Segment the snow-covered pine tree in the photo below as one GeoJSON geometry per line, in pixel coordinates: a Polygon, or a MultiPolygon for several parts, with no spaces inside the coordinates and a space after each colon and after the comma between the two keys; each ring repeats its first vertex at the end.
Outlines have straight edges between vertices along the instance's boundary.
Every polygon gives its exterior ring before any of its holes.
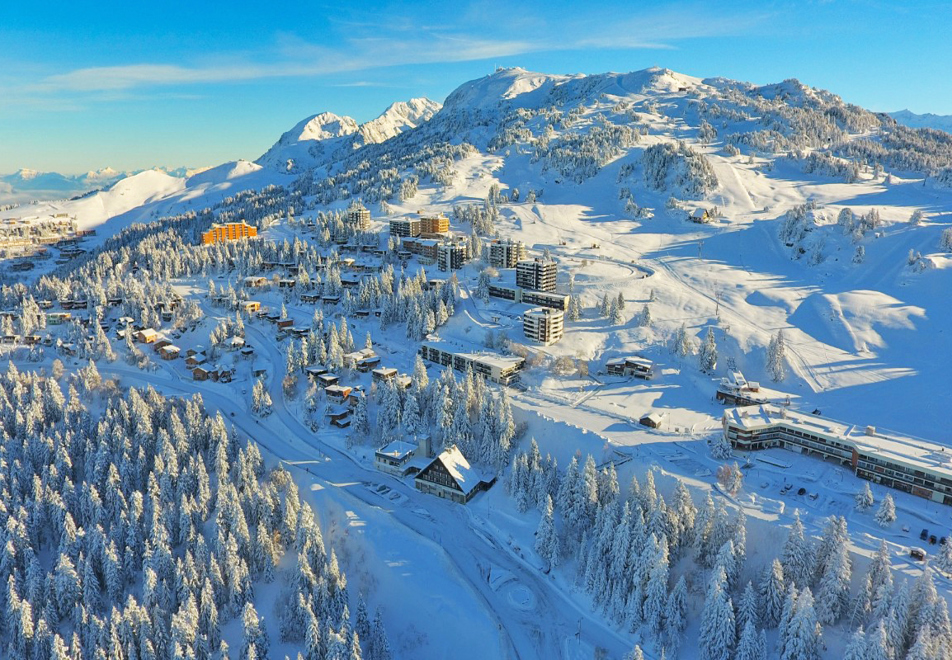
{"type": "Polygon", "coordinates": [[[891,494],[887,493],[884,497],[879,508],[877,510],[874,517],[875,521],[882,527],[889,527],[896,519],[896,511],[894,502],[891,494]]]}
{"type": "Polygon", "coordinates": [[[817,616],[820,622],[829,625],[837,622],[846,609],[849,603],[851,576],[851,563],[847,542],[836,543],[819,584],[817,599],[817,616]]]}
{"type": "Polygon", "coordinates": [[[559,543],[557,534],[555,529],[553,513],[553,505],[551,497],[546,496],[546,502],[536,534],[535,548],[538,554],[546,563],[550,569],[554,568],[558,565],[559,557],[559,543]]]}
{"type": "Polygon", "coordinates": [[[758,633],[752,621],[748,620],[743,627],[739,638],[737,650],[733,660],[765,660],[760,652],[758,633]]]}
{"type": "Polygon", "coordinates": [[[738,604],[736,617],[738,629],[742,632],[750,622],[755,633],[759,625],[760,620],[759,605],[757,594],[751,581],[748,581],[745,587],[738,604]]]}
{"type": "Polygon", "coordinates": [[[609,311],[608,315],[610,324],[615,325],[621,325],[624,321],[624,317],[621,308],[618,307],[617,300],[613,299],[609,306],[609,311]]]}
{"type": "Polygon", "coordinates": [[[736,639],[736,628],[732,602],[728,594],[726,575],[722,567],[716,567],[712,575],[701,618],[698,642],[699,646],[699,659],[704,660],[730,660],[733,656],[736,639]]]}
{"type": "Polygon", "coordinates": [[[770,567],[766,568],[760,589],[760,594],[762,609],[762,621],[766,628],[775,628],[779,623],[782,615],[786,590],[786,583],[783,568],[779,559],[774,559],[770,567]]]}
{"type": "Polygon", "coordinates": [[[767,351],[767,370],[771,378],[775,382],[779,382],[783,381],[786,375],[785,358],[785,343],[783,329],[779,329],[775,335],[771,337],[767,351]]]}
{"type": "Polygon", "coordinates": [[[781,558],[785,580],[788,584],[792,582],[798,585],[809,585],[812,573],[813,551],[810,543],[805,535],[804,529],[798,510],[794,510],[794,520],[783,548],[781,558]]]}
{"type": "Polygon", "coordinates": [[[664,636],[667,648],[671,649],[672,655],[676,655],[682,639],[684,631],[687,625],[687,589],[685,579],[682,574],[669,596],[665,607],[664,624],[664,636]]]}
{"type": "Polygon", "coordinates": [[[781,660],[819,660],[822,643],[822,629],[817,620],[812,593],[806,586],[799,594],[796,600],[795,610],[785,630],[785,639],[781,639],[782,652],[780,656],[781,660]]]}
{"type": "Polygon", "coordinates": [[[651,315],[649,307],[647,303],[642,306],[643,307],[639,316],[639,320],[638,324],[642,327],[651,327],[651,315]]]}
{"type": "Polygon", "coordinates": [[[716,370],[718,356],[715,335],[712,327],[708,327],[705,338],[701,344],[698,356],[699,360],[699,369],[703,372],[708,373],[712,373],[716,370]]]}
{"type": "Polygon", "coordinates": [[[692,341],[687,333],[686,326],[683,322],[682,324],[676,332],[672,341],[671,348],[672,352],[679,357],[685,357],[693,352],[693,346],[692,341]]]}
{"type": "Polygon", "coordinates": [[[868,482],[863,481],[863,487],[855,496],[856,509],[860,511],[866,511],[874,505],[874,498],[868,482]]]}

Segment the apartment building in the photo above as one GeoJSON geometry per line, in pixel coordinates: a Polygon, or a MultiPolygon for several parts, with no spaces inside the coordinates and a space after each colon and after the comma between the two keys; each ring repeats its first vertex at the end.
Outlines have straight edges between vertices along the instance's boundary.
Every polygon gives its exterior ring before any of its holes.
{"type": "Polygon", "coordinates": [[[347,224],[357,230],[364,231],[368,230],[370,227],[371,216],[370,211],[359,202],[356,202],[348,207],[346,215],[347,224]]]}
{"type": "Polygon", "coordinates": [[[509,240],[494,240],[488,246],[488,255],[490,265],[497,268],[515,268],[519,261],[527,260],[527,254],[525,245],[520,241],[509,240]]]}
{"type": "Polygon", "coordinates": [[[518,372],[523,368],[525,359],[515,356],[502,356],[490,353],[470,353],[458,352],[446,344],[440,342],[428,341],[422,344],[419,353],[426,360],[445,366],[451,366],[456,370],[465,372],[470,367],[475,374],[481,375],[495,382],[506,385],[516,381],[518,377],[518,372]]]}
{"type": "Polygon", "coordinates": [[[546,307],[537,307],[526,311],[523,315],[523,329],[525,337],[541,344],[548,345],[555,343],[562,339],[564,334],[564,311],[546,307]]]}
{"type": "Polygon", "coordinates": [[[415,237],[421,235],[421,222],[419,218],[400,218],[398,219],[391,219],[389,224],[390,228],[390,235],[397,236],[404,238],[409,237],[415,237]]]}
{"type": "Polygon", "coordinates": [[[206,245],[225,241],[246,239],[257,236],[257,228],[242,222],[212,225],[210,230],[202,234],[202,243],[206,245]]]}
{"type": "Polygon", "coordinates": [[[551,292],[555,292],[556,284],[557,267],[554,261],[545,261],[539,258],[518,261],[516,268],[516,284],[519,288],[551,292]]]}
{"type": "Polygon", "coordinates": [[[776,447],[835,461],[851,468],[858,477],[940,503],[952,506],[952,448],[929,441],[885,431],[869,426],[861,427],[770,404],[732,408],[725,411],[722,420],[724,436],[737,450],[750,451],[776,447]]]}

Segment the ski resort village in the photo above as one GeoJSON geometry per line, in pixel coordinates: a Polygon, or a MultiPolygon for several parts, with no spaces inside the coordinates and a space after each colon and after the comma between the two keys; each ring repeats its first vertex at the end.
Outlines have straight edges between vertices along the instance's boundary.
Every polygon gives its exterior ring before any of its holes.
{"type": "Polygon", "coordinates": [[[554,75],[502,68],[458,87],[441,104],[424,98],[396,103],[368,123],[326,112],[303,119],[257,159],[233,161],[188,176],[149,169],[70,200],[10,204],[0,213],[0,657],[32,659],[468,659],[935,660],[952,657],[952,334],[952,134],[909,127],[792,79],[764,86],[652,68],[624,74],[554,75]]]}

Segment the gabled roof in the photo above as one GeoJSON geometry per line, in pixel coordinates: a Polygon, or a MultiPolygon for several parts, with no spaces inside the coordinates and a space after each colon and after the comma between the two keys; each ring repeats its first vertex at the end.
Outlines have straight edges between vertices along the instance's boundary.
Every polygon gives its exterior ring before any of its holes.
{"type": "Polygon", "coordinates": [[[482,476],[468,461],[457,447],[454,445],[445,449],[433,459],[427,469],[435,463],[440,461],[465,495],[469,494],[483,481],[482,476]]]}

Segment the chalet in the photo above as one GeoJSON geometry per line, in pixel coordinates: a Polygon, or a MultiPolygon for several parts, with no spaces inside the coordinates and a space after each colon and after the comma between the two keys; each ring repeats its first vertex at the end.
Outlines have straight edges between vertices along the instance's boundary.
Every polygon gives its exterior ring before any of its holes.
{"type": "Polygon", "coordinates": [[[371,356],[365,357],[356,362],[356,369],[361,372],[366,372],[376,367],[380,364],[380,357],[375,355],[371,356]]]}
{"type": "Polygon", "coordinates": [[[343,361],[345,368],[349,368],[351,369],[355,368],[360,361],[366,358],[375,357],[375,352],[371,349],[366,348],[343,355],[343,361]]]}
{"type": "Polygon", "coordinates": [[[365,318],[369,317],[370,313],[369,309],[363,308],[365,309],[358,309],[353,311],[353,316],[357,318],[365,318]]]}
{"type": "Polygon", "coordinates": [[[39,300],[38,304],[40,308],[45,310],[47,309],[51,309],[53,306],[53,302],[50,300],[39,300]]]}
{"type": "Polygon", "coordinates": [[[152,342],[154,352],[158,353],[163,348],[172,344],[172,341],[166,338],[161,338],[152,342]]]}
{"type": "Polygon", "coordinates": [[[415,476],[414,485],[417,490],[459,503],[464,504],[471,500],[478,491],[488,489],[495,481],[495,477],[485,477],[474,468],[455,445],[446,448],[415,476]]]}
{"type": "Polygon", "coordinates": [[[253,301],[249,300],[241,303],[241,308],[243,312],[250,315],[251,314],[259,311],[261,307],[260,301],[253,301]]]}
{"type": "Polygon", "coordinates": [[[318,384],[326,389],[326,388],[337,384],[340,378],[334,374],[326,373],[321,375],[317,376],[317,380],[318,384]]]}
{"type": "Polygon", "coordinates": [[[229,367],[217,366],[216,370],[218,373],[218,381],[223,383],[227,383],[231,382],[234,376],[234,369],[229,367]]]}
{"type": "Polygon", "coordinates": [[[266,368],[262,365],[253,365],[252,370],[252,374],[254,378],[260,378],[266,376],[267,372],[266,368]]]}
{"type": "Polygon", "coordinates": [[[210,370],[204,368],[204,367],[197,366],[192,370],[193,380],[196,381],[207,381],[210,376],[210,370]]]}
{"type": "Polygon", "coordinates": [[[127,326],[134,324],[134,320],[132,317],[124,316],[117,319],[119,324],[127,326]]]}
{"type": "Polygon", "coordinates": [[[205,364],[207,362],[207,358],[204,353],[196,353],[186,358],[185,363],[188,368],[198,367],[205,364]]]}
{"type": "Polygon", "coordinates": [[[331,424],[340,428],[345,428],[349,427],[351,422],[350,418],[352,411],[345,406],[334,406],[327,409],[326,415],[331,424]]]}
{"type": "Polygon", "coordinates": [[[27,335],[23,337],[23,342],[27,345],[35,345],[40,343],[41,339],[39,335],[31,334],[33,335],[27,335]]]}
{"type": "Polygon", "coordinates": [[[652,378],[653,374],[653,364],[650,360],[639,357],[623,357],[609,360],[606,364],[606,372],[608,375],[623,376],[634,376],[639,378],[648,379],[652,378]]]}
{"type": "Polygon", "coordinates": [[[254,349],[250,346],[244,346],[240,351],[241,356],[244,358],[250,358],[254,353],[254,349]]]}
{"type": "Polygon", "coordinates": [[[654,412],[642,416],[639,420],[639,423],[644,426],[651,428],[658,429],[663,425],[664,419],[664,413],[654,412]]]}
{"type": "Polygon", "coordinates": [[[47,323],[50,325],[60,325],[71,319],[71,312],[53,312],[47,314],[47,323]]]}
{"type": "Polygon", "coordinates": [[[6,334],[0,337],[0,341],[4,344],[14,344],[18,343],[19,339],[20,339],[18,335],[14,334],[6,334]]]}
{"type": "Polygon", "coordinates": [[[328,370],[326,368],[314,365],[305,367],[304,371],[310,379],[315,380],[320,376],[328,373],[328,370]]]}
{"type": "Polygon", "coordinates": [[[406,374],[399,374],[394,380],[395,383],[398,389],[409,389],[412,385],[412,377],[406,374]]]}
{"type": "Polygon", "coordinates": [[[236,350],[242,348],[245,344],[244,338],[238,336],[234,336],[227,341],[227,345],[230,350],[236,350]]]}
{"type": "Polygon", "coordinates": [[[179,347],[170,344],[160,349],[159,353],[161,358],[164,360],[173,360],[179,357],[181,350],[179,347]]]}
{"type": "Polygon", "coordinates": [[[373,381],[388,382],[393,380],[397,375],[397,369],[388,367],[379,367],[372,370],[373,381]]]}
{"type": "Polygon", "coordinates": [[[690,214],[689,219],[693,222],[700,224],[704,224],[709,222],[713,219],[708,210],[702,207],[698,207],[690,214]]]}
{"type": "Polygon", "coordinates": [[[278,280],[278,284],[279,288],[293,288],[296,284],[296,280],[288,278],[282,278],[278,280]]]}
{"type": "Polygon", "coordinates": [[[400,477],[405,476],[408,471],[410,461],[416,454],[419,448],[415,445],[401,440],[396,440],[375,451],[374,462],[375,467],[380,471],[400,477]]]}
{"type": "Polygon", "coordinates": [[[281,318],[280,314],[276,312],[266,314],[264,318],[272,323],[277,323],[281,318]]]}
{"type": "Polygon", "coordinates": [[[293,319],[285,318],[286,319],[281,319],[277,321],[276,325],[279,330],[283,330],[290,329],[294,324],[293,319]]]}
{"type": "Polygon", "coordinates": [[[325,388],[325,394],[328,401],[337,404],[344,404],[351,393],[352,389],[351,387],[334,384],[325,388]]]}
{"type": "Polygon", "coordinates": [[[186,357],[191,357],[196,355],[200,353],[204,354],[204,347],[200,345],[196,346],[197,347],[190,348],[186,350],[186,357]]]}
{"type": "Polygon", "coordinates": [[[258,288],[267,286],[268,282],[267,278],[260,276],[249,276],[244,278],[243,283],[244,288],[258,288]]]}
{"type": "Polygon", "coordinates": [[[302,302],[310,304],[316,304],[322,300],[320,294],[314,293],[305,293],[300,296],[302,302]]]}
{"type": "Polygon", "coordinates": [[[70,356],[76,356],[78,352],[78,349],[76,345],[72,343],[65,343],[60,346],[60,351],[64,354],[70,356]]]}
{"type": "Polygon", "coordinates": [[[158,335],[157,331],[152,328],[145,328],[136,333],[135,337],[138,342],[143,343],[153,343],[158,339],[158,335]]]}
{"type": "Polygon", "coordinates": [[[307,336],[310,332],[310,328],[306,326],[294,326],[289,329],[290,334],[297,338],[301,338],[307,336]]]}
{"type": "Polygon", "coordinates": [[[340,295],[324,295],[322,298],[322,302],[325,304],[333,304],[335,305],[340,303],[341,299],[340,295]]]}
{"type": "Polygon", "coordinates": [[[361,399],[363,399],[366,397],[366,393],[359,387],[361,386],[356,386],[349,396],[348,396],[346,401],[347,405],[352,408],[356,408],[361,399]]]}

